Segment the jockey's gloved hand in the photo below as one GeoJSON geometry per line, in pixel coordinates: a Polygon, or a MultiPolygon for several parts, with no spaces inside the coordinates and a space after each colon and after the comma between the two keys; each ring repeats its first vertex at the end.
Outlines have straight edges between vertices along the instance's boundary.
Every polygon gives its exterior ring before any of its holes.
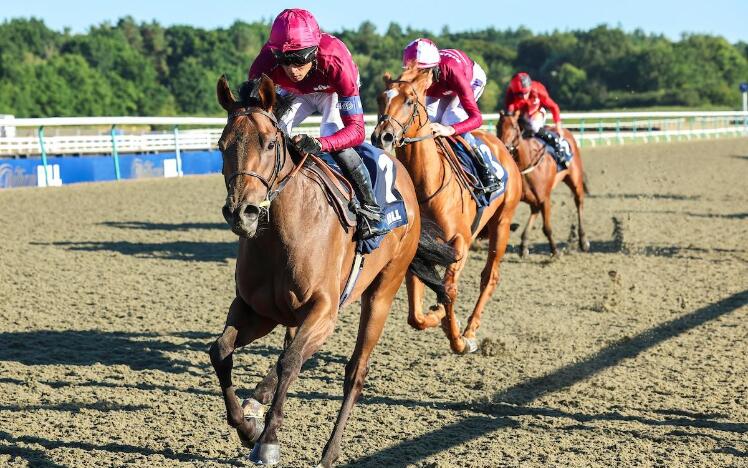
{"type": "Polygon", "coordinates": [[[450,126],[446,126],[439,123],[431,123],[431,129],[434,136],[450,136],[455,134],[454,127],[450,126]]]}
{"type": "Polygon", "coordinates": [[[322,151],[321,143],[318,139],[305,134],[301,134],[293,137],[292,140],[297,148],[302,151],[309,154],[315,155],[319,155],[322,151]]]}

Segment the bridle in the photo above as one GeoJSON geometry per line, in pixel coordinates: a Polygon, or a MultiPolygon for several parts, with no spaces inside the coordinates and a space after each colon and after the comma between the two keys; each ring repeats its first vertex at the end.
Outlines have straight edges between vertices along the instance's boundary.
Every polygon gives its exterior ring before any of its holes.
{"type": "MultiPolygon", "coordinates": [[[[435,137],[431,133],[423,136],[410,138],[405,136],[406,131],[415,121],[420,115],[419,108],[422,108],[425,114],[428,114],[426,107],[416,98],[416,105],[408,121],[404,124],[388,114],[383,114],[379,116],[378,123],[389,122],[395,122],[400,128],[400,140],[394,146],[397,148],[412,143],[435,137]]],[[[411,82],[402,80],[393,80],[389,82],[391,83],[406,84],[410,86],[413,92],[417,96],[411,82]]],[[[418,128],[417,132],[419,131],[429,123],[428,117],[418,128]]]]}
{"type": "Polygon", "coordinates": [[[274,166],[271,175],[267,178],[257,172],[251,171],[238,171],[234,172],[230,175],[226,184],[227,191],[231,190],[232,185],[235,181],[237,177],[244,175],[258,179],[266,188],[266,195],[264,200],[257,205],[262,208],[268,208],[272,202],[286,186],[290,179],[294,177],[302,167],[308,154],[303,155],[302,159],[294,168],[290,173],[278,182],[275,189],[273,188],[279,176],[281,169],[285,166],[288,155],[289,136],[279,127],[276,117],[272,114],[258,107],[247,107],[229,113],[227,123],[235,118],[243,116],[249,116],[252,114],[259,114],[268,118],[273,124],[276,130],[275,141],[275,146],[276,152],[274,166]],[[282,145],[283,151],[281,156],[281,147],[282,145]]]}
{"type": "MultiPolygon", "coordinates": [[[[522,131],[517,125],[513,125],[513,129],[515,130],[513,142],[510,144],[505,143],[505,145],[510,154],[519,166],[519,146],[521,143],[522,139],[521,135],[522,131]]],[[[545,153],[541,151],[540,155],[536,161],[523,170],[520,171],[520,174],[524,175],[529,173],[533,171],[542,161],[545,153]]],[[[501,119],[498,123],[501,124],[501,119]]]]}

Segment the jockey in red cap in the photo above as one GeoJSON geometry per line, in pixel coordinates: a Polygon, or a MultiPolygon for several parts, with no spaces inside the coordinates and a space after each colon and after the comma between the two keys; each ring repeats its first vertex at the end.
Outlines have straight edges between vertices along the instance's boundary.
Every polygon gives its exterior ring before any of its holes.
{"type": "Polygon", "coordinates": [[[294,100],[289,109],[279,120],[287,133],[316,111],[323,115],[320,130],[321,137],[317,138],[304,134],[295,136],[293,140],[300,149],[311,154],[329,152],[352,184],[360,203],[357,230],[359,238],[366,239],[386,233],[388,229],[385,223],[381,223],[382,211],[375,199],[370,177],[360,157],[353,148],[363,143],[365,136],[363,113],[359,92],[360,83],[358,70],[349,51],[343,42],[329,34],[321,33],[317,22],[311,13],[302,9],[286,9],[274,20],[268,40],[251,66],[249,72],[249,79],[256,79],[264,73],[276,83],[281,94],[292,95],[294,100]]]}
{"type": "Polygon", "coordinates": [[[539,82],[533,81],[527,73],[519,72],[511,80],[505,96],[506,111],[510,113],[521,111],[521,117],[520,121],[524,131],[532,134],[555,148],[557,154],[563,164],[568,165],[568,159],[560,156],[565,154],[560,142],[563,136],[559,107],[550,97],[545,87],[539,82]],[[546,114],[546,109],[550,110],[559,136],[558,138],[545,128],[546,114]]]}
{"type": "Polygon", "coordinates": [[[433,133],[438,136],[448,136],[458,133],[473,147],[472,152],[485,192],[492,192],[499,189],[501,182],[494,173],[492,168],[488,167],[480,154],[483,150],[470,132],[482,126],[482,115],[476,103],[486,86],[486,75],[480,65],[474,62],[462,51],[454,49],[440,49],[429,39],[420,38],[411,42],[403,51],[403,67],[412,66],[423,69],[432,69],[431,83],[426,92],[426,106],[433,133]]]}

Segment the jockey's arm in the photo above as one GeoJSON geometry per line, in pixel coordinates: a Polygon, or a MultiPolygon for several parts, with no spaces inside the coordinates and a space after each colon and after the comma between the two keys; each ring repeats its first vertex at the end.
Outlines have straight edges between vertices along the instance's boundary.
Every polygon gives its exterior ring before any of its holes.
{"type": "Polygon", "coordinates": [[[358,75],[358,70],[351,57],[342,56],[336,64],[329,78],[329,84],[338,94],[338,107],[340,112],[343,128],[331,135],[319,138],[323,152],[334,152],[360,145],[365,141],[365,130],[362,105],[359,94],[358,75]]]}
{"type": "Polygon", "coordinates": [[[537,97],[539,97],[541,106],[549,110],[552,114],[556,129],[560,136],[563,136],[562,130],[563,130],[561,122],[559,105],[552,100],[547,92],[543,88],[543,92],[539,92],[537,97]]]}
{"type": "Polygon", "coordinates": [[[456,134],[464,134],[476,129],[480,128],[483,122],[481,113],[474,96],[473,90],[468,79],[461,77],[454,82],[453,90],[458,97],[463,108],[467,114],[467,119],[452,125],[456,134]]]}

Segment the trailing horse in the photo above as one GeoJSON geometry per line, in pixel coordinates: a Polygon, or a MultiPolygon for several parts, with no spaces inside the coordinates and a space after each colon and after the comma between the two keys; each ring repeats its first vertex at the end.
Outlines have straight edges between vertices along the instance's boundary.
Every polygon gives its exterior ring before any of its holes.
{"type": "Polygon", "coordinates": [[[442,301],[427,314],[422,313],[424,285],[415,275],[409,274],[406,281],[409,298],[409,324],[419,330],[442,324],[454,353],[472,352],[477,349],[477,333],[484,308],[500,279],[499,264],[507,247],[511,221],[521,196],[522,184],[518,169],[505,147],[495,136],[483,131],[471,132],[483,140],[497,157],[508,176],[504,193],[482,208],[478,204],[447,141],[442,138],[433,139],[424,102],[429,70],[409,68],[395,81],[387,73],[384,78],[387,89],[379,96],[380,120],[372,136],[372,141],[389,151],[394,147],[398,158],[407,169],[415,185],[422,217],[437,224],[444,234],[443,240],[457,252],[458,260],[447,267],[444,279],[448,300],[442,301]],[[480,294],[466,327],[461,333],[455,311],[459,276],[466,263],[470,245],[484,228],[488,232],[489,248],[485,266],[481,275],[480,294]]]}
{"type": "Polygon", "coordinates": [[[243,444],[252,448],[249,459],[256,464],[273,465],[280,461],[280,446],[277,433],[283,420],[283,407],[289,387],[299,374],[303,363],[315,353],[332,333],[340,306],[361,297],[360,326],[355,348],[345,370],[343,403],[330,438],[324,449],[320,464],[325,467],[331,466],[339,456],[342,434],[353,406],[361,394],[371,352],[379,339],[393,299],[415,255],[414,269],[442,295],[434,267],[438,263],[447,264],[454,260],[454,253],[435,243],[431,234],[425,232],[419,246],[421,226],[415,191],[407,173],[397,161],[383,154],[397,172],[395,188],[402,196],[408,223],[394,229],[383,238],[379,247],[366,256],[361,266],[352,229],[346,227],[318,172],[312,170],[314,165],[324,164],[298,152],[276,123],[286,104],[276,95],[273,81],[263,75],[260,80],[245,83],[237,101],[223,76],[217,83],[218,101],[228,113],[228,121],[219,142],[223,158],[223,172],[227,193],[222,215],[239,238],[235,277],[236,295],[230,307],[223,332],[210,349],[210,358],[218,377],[226,406],[228,423],[235,428],[243,444]],[[270,333],[279,324],[287,327],[285,347],[277,362],[243,405],[238,402],[232,377],[233,351],[270,333]],[[344,294],[350,275],[361,271],[350,294],[344,294]],[[266,403],[271,405],[263,419],[262,410],[266,403]]]}
{"type": "Polygon", "coordinates": [[[573,193],[578,215],[578,240],[580,249],[585,252],[589,251],[590,244],[584,230],[582,216],[584,204],[584,196],[588,191],[580,152],[576,141],[569,131],[565,129],[563,137],[569,143],[573,156],[568,169],[559,168],[554,158],[546,149],[545,144],[533,138],[527,139],[523,138],[519,123],[520,113],[509,114],[502,111],[497,126],[497,135],[506,145],[519,167],[524,179],[522,200],[530,205],[531,213],[521,237],[520,256],[529,255],[528,238],[539,212],[543,214],[543,231],[548,240],[552,256],[558,256],[558,250],[552,236],[551,217],[551,192],[562,179],[573,193]]]}

